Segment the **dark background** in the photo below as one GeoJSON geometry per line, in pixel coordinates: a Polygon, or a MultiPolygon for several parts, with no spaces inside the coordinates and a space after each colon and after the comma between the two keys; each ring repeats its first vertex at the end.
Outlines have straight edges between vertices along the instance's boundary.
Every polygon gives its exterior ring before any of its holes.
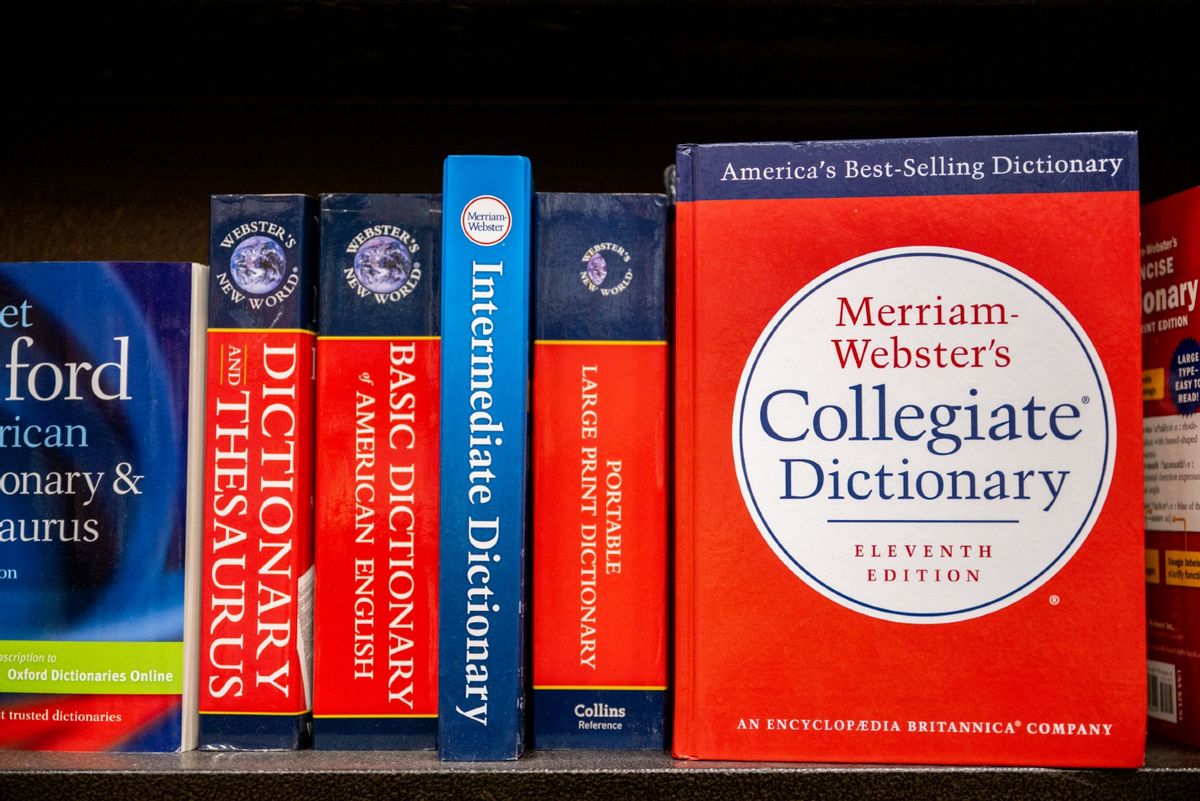
{"type": "Polygon", "coordinates": [[[719,2],[409,2],[304,0],[101,2],[94,5],[26,1],[5,8],[0,36],[0,260],[110,258],[207,260],[208,195],[220,192],[438,192],[444,155],[467,152],[523,153],[533,160],[536,189],[556,191],[659,191],[676,143],[1133,129],[1141,131],[1142,185],[1147,200],[1200,182],[1200,160],[1191,145],[1198,109],[1196,39],[1184,2],[1057,2],[742,0],[719,2]]]}

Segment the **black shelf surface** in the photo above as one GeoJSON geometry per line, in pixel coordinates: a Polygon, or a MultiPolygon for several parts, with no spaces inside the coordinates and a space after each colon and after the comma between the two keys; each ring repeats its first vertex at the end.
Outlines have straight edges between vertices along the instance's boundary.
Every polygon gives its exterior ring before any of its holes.
{"type": "Polygon", "coordinates": [[[918,797],[957,799],[1023,798],[1086,799],[1200,799],[1200,750],[1152,741],[1142,770],[1123,770],[697,762],[676,761],[658,752],[534,752],[512,763],[440,763],[432,753],[376,752],[218,753],[193,752],[179,755],[0,753],[0,797],[6,800],[59,798],[81,801],[151,797],[183,801],[190,799],[237,800],[255,798],[339,799],[380,798],[599,799],[607,801],[629,798],[696,799],[755,798],[868,799],[918,797]]]}

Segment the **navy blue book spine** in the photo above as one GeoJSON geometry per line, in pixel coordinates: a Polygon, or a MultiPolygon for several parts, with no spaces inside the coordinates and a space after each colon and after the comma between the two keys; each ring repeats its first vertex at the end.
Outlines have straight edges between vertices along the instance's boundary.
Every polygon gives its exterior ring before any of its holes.
{"type": "Polygon", "coordinates": [[[530,338],[532,183],[529,160],[514,156],[452,156],[445,161],[442,284],[442,382],[439,682],[439,756],[446,761],[488,761],[516,759],[523,751],[525,722],[524,595],[526,456],[530,338]]]}

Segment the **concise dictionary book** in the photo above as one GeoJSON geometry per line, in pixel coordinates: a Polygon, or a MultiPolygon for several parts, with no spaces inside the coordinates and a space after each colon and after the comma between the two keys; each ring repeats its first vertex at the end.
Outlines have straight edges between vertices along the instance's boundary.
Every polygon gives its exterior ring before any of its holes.
{"type": "Polygon", "coordinates": [[[317,432],[314,633],[314,747],[324,749],[433,749],[436,745],[437,709],[438,472],[439,423],[441,203],[438,195],[335,195],[322,195],[317,368],[317,432]]]}
{"type": "Polygon", "coordinates": [[[205,477],[203,590],[200,667],[200,748],[207,750],[295,749],[308,743],[311,733],[313,450],[315,329],[316,205],[312,198],[296,195],[225,195],[212,198],[205,477]]]}
{"type": "Polygon", "coordinates": [[[539,193],[536,197],[533,417],[532,569],[533,745],[537,748],[663,749],[667,676],[668,617],[667,460],[668,349],[666,336],[665,269],[666,197],[661,195],[539,193]]]}
{"type": "Polygon", "coordinates": [[[0,263],[0,347],[4,360],[0,409],[0,688],[0,748],[75,751],[177,751],[196,747],[197,643],[207,268],[190,263],[0,263]]]}
{"type": "Polygon", "coordinates": [[[530,338],[532,184],[529,160],[518,156],[450,156],[444,165],[442,251],[441,477],[439,627],[439,756],[446,761],[515,760],[523,751],[525,722],[525,597],[526,451],[530,338]]]}
{"type": "Polygon", "coordinates": [[[1143,763],[1146,699],[1138,274],[1139,208],[1136,136],[1131,132],[903,140],[680,146],[677,161],[676,491],[677,575],[675,755],[710,759],[1129,767],[1143,763]]]}
{"type": "Polygon", "coordinates": [[[1200,190],[1192,189],[1143,206],[1141,251],[1145,475],[1147,632],[1149,727],[1152,733],[1200,746],[1200,532],[1200,472],[1194,469],[1200,458],[1200,426],[1194,414],[1200,409],[1200,325],[1196,310],[1200,277],[1200,190]]]}

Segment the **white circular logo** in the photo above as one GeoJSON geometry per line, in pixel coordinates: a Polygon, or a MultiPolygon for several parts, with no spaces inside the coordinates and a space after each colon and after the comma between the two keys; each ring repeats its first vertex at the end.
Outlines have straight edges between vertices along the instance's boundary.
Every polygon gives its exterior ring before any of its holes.
{"type": "Polygon", "coordinates": [[[509,207],[499,198],[488,195],[476,197],[468,202],[462,211],[461,224],[464,233],[475,245],[492,246],[504,240],[511,229],[512,217],[509,207]]]}
{"type": "Polygon", "coordinates": [[[813,589],[848,608],[881,619],[919,623],[953,622],[983,616],[1020,600],[1050,579],[1077,552],[1099,515],[1111,480],[1115,444],[1111,389],[1095,349],[1073,316],[1047,290],[1013,267],[969,251],[926,247],[893,249],[865,255],[828,270],[791,298],[765,327],[744,368],[735,405],[732,431],[735,466],[746,507],[775,554],[813,589]]]}

